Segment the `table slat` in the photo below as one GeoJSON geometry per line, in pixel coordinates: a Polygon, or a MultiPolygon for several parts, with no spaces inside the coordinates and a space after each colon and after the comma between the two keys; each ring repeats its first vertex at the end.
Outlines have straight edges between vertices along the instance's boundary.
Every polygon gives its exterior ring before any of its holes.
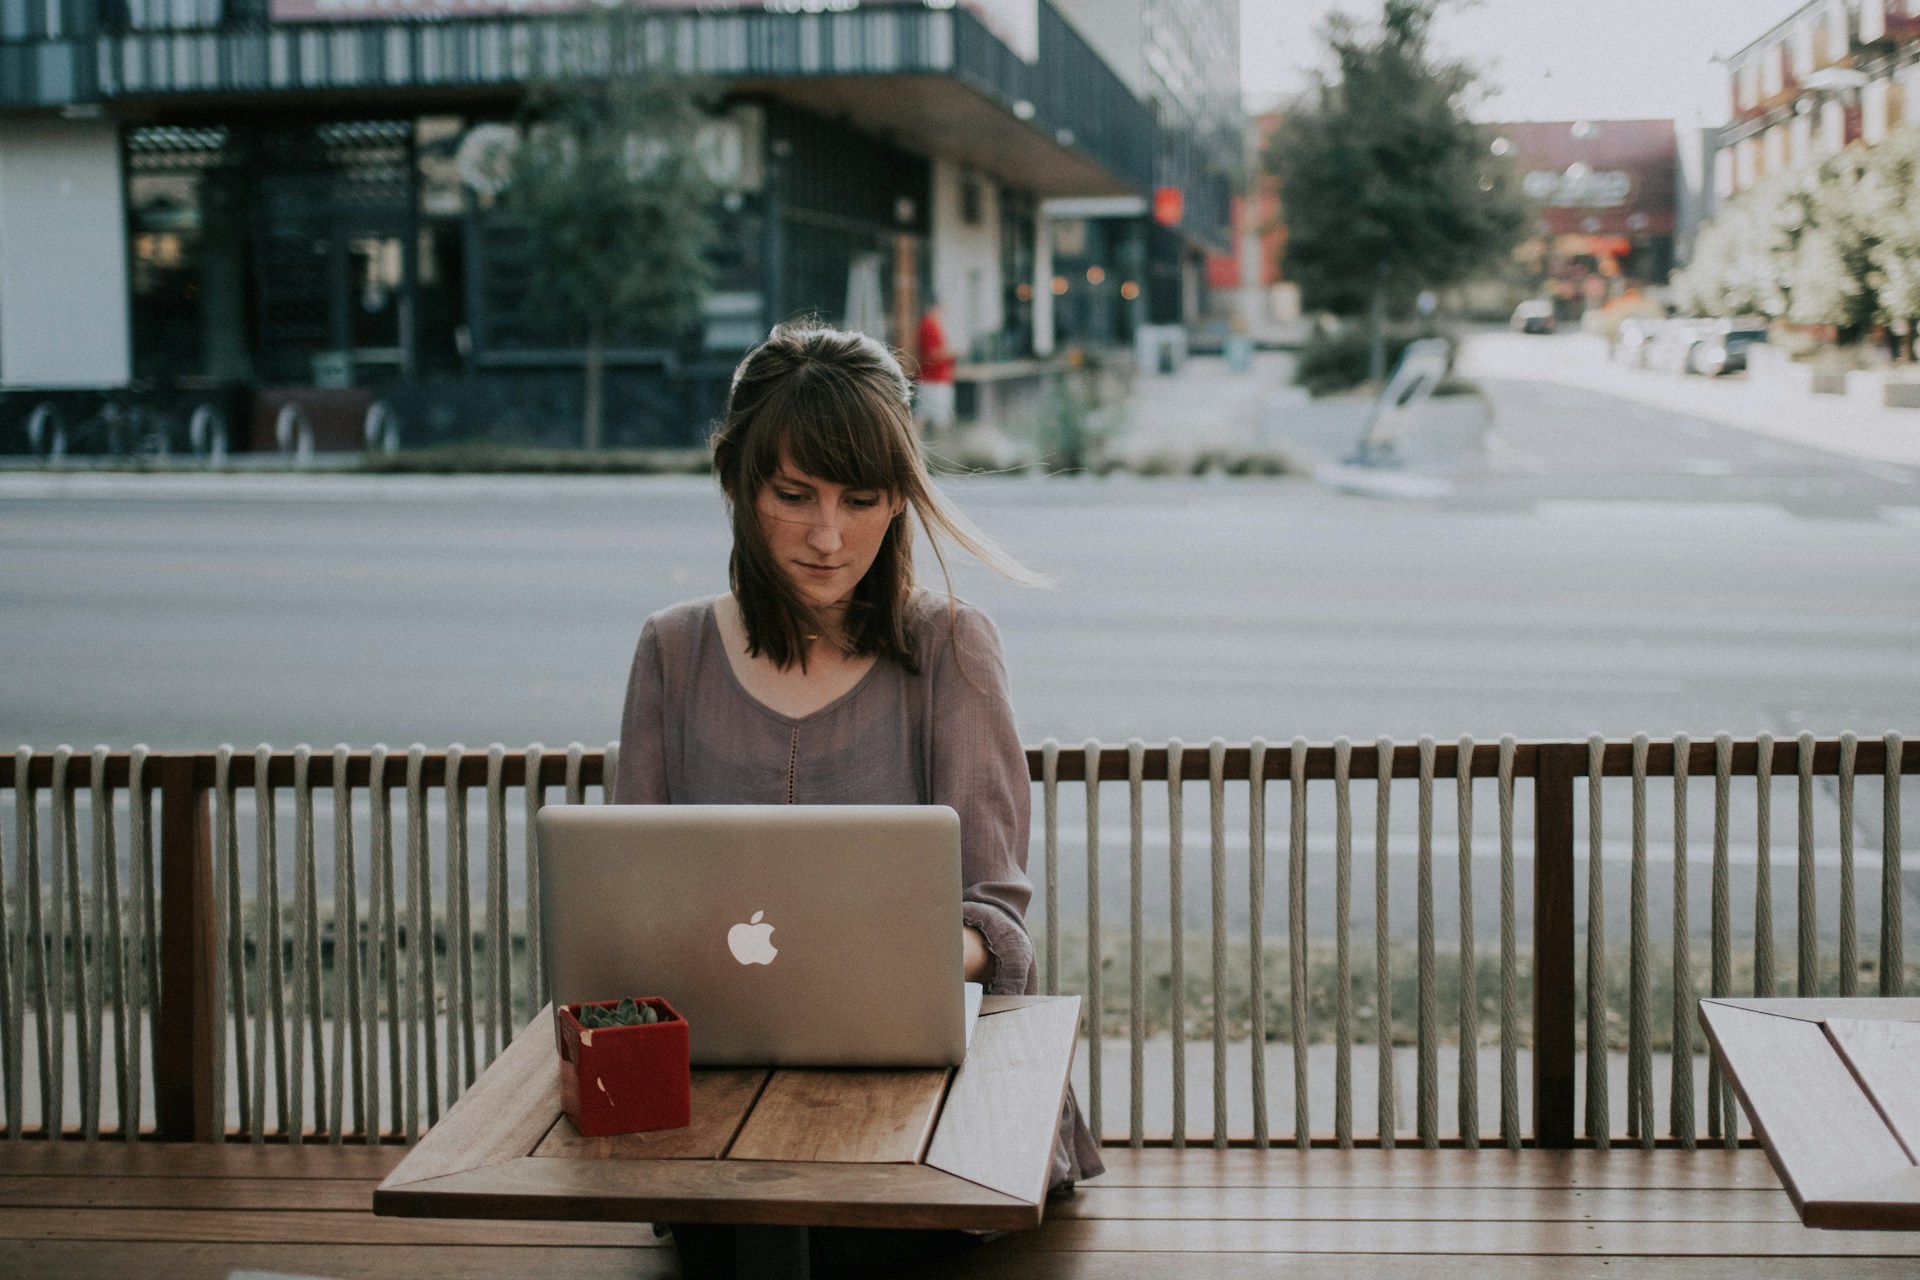
{"type": "Polygon", "coordinates": [[[453,1245],[512,1244],[654,1246],[651,1227],[628,1222],[556,1223],[407,1220],[356,1213],[317,1211],[244,1211],[184,1209],[100,1211],[83,1209],[0,1208],[0,1239],[33,1240],[274,1241],[284,1243],[442,1244],[453,1245]]]}
{"type": "Polygon", "coordinates": [[[726,1153],[770,1073],[762,1068],[701,1068],[692,1072],[691,1124],[679,1129],[584,1138],[564,1114],[531,1154],[543,1158],[590,1159],[718,1159],[726,1153]]]}
{"type": "Polygon", "coordinates": [[[1920,1022],[1920,998],[1890,997],[1780,997],[1740,999],[1716,998],[1706,1003],[1811,1022],[1822,1022],[1836,1018],[1848,1018],[1914,1022],[1920,1022]]]}
{"type": "Polygon", "coordinates": [[[965,1063],[957,1070],[925,1160],[926,1164],[1037,1205],[1043,1199],[1067,1085],[1061,1062],[1071,1063],[1079,1021],[1080,999],[1061,998],[1005,1011],[979,1021],[965,1063]]]}
{"type": "Polygon", "coordinates": [[[535,1148],[560,1114],[559,1057],[552,1029],[551,1005],[541,1010],[441,1119],[425,1135],[382,1187],[430,1178],[454,1171],[523,1157],[535,1148]]]}
{"type": "Polygon", "coordinates": [[[1920,1231],[1920,1168],[1910,1167],[1877,1181],[1849,1187],[1842,1196],[1808,1204],[1803,1220],[1810,1227],[1912,1231],[1920,1231]]]}
{"type": "Polygon", "coordinates": [[[1804,1217],[1811,1202],[1841,1199],[1851,1190],[1912,1166],[1905,1153],[1847,1068],[1821,1025],[1712,1001],[1702,1001],[1702,1018],[1755,1128],[1764,1140],[1785,1186],[1804,1217]]]}
{"type": "Polygon", "coordinates": [[[1910,1161],[1920,1161],[1920,1023],[1835,1018],[1826,1023],[1827,1032],[1906,1151],[1910,1161]]]}
{"type": "Polygon", "coordinates": [[[425,1217],[444,1215],[607,1221],[741,1222],[774,1225],[1015,1229],[1039,1225],[1041,1208],[923,1165],[899,1164],[737,1161],[555,1160],[528,1158],[451,1174],[378,1193],[380,1212],[425,1217]]]}
{"type": "Polygon", "coordinates": [[[916,1163],[925,1151],[947,1086],[948,1070],[848,1070],[787,1069],[774,1072],[727,1155],[731,1160],[916,1163]]]}

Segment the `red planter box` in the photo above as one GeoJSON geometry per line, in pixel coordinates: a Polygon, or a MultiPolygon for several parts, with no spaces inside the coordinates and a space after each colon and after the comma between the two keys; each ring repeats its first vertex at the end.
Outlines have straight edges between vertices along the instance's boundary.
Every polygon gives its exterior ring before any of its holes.
{"type": "MultiPolygon", "coordinates": [[[[665,999],[658,997],[636,997],[636,1003],[652,1007],[661,1017],[657,1023],[588,1030],[577,1018],[578,1004],[561,1006],[555,1015],[561,1062],[561,1106],[584,1137],[685,1127],[690,1121],[690,1071],[688,1023],[665,999]]],[[[591,1002],[611,1009],[619,1001],[591,1002]]]]}

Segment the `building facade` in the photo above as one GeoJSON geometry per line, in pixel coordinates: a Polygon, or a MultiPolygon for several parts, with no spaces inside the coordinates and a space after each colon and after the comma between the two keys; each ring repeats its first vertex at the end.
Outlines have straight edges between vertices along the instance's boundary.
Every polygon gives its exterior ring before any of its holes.
{"type": "MultiPolygon", "coordinates": [[[[495,205],[497,152],[530,85],[604,67],[610,40],[654,70],[700,78],[720,103],[700,136],[702,155],[721,192],[715,285],[701,330],[681,341],[609,352],[609,444],[685,444],[699,440],[739,354],[780,318],[811,313],[909,347],[917,314],[937,296],[952,345],[974,361],[1044,353],[1056,339],[1053,233],[1042,211],[1052,200],[1147,201],[1189,151],[1182,121],[1169,125],[1084,34],[1045,0],[691,4],[630,0],[613,27],[562,0],[0,0],[0,452],[28,448],[31,409],[54,402],[71,425],[128,390],[184,421],[189,405],[217,405],[236,448],[273,446],[280,406],[298,400],[325,444],[349,444],[374,400],[399,417],[410,443],[478,437],[528,441],[572,420],[584,354],[529,309],[523,240],[495,205]]],[[[1134,288],[1148,306],[1179,316],[1190,292],[1176,271],[1160,283],[1143,265],[1134,288]]],[[[1131,13],[1138,0],[1092,0],[1131,13]]]]}
{"type": "Polygon", "coordinates": [[[1711,140],[1712,189],[1717,200],[1729,197],[1766,177],[1859,142],[1874,145],[1899,123],[1920,123],[1920,0],[1812,0],[1723,60],[1729,76],[1730,122],[1711,140]]]}
{"type": "Polygon", "coordinates": [[[1540,209],[1537,235],[1521,252],[1530,256],[1563,320],[1569,320],[1628,291],[1666,283],[1675,264],[1675,242],[1682,184],[1679,139],[1672,119],[1521,122],[1493,125],[1495,152],[1512,157],[1526,193],[1540,209]]]}

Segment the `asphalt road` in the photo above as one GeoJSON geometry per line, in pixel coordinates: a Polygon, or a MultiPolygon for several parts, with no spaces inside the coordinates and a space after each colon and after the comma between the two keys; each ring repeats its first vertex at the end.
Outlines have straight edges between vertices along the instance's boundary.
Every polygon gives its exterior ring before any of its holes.
{"type": "MultiPolygon", "coordinates": [[[[1918,731],[1920,711],[1920,478],[1907,469],[1842,459],[1594,394],[1537,383],[1493,383],[1484,413],[1454,413],[1409,452],[1453,493],[1428,502],[1390,501],[1331,491],[1307,479],[979,479],[949,486],[982,527],[1057,586],[1034,591],[957,564],[957,586],[998,619],[1026,740],[1289,739],[1625,735],[1918,731]]],[[[712,486],[694,479],[244,481],[210,491],[173,481],[62,497],[0,477],[0,739],[13,743],[207,748],[217,744],[600,743],[614,736],[632,639],[649,611],[723,587],[727,530],[712,486]]],[[[1348,437],[1282,396],[1261,425],[1262,439],[1301,454],[1348,437]]],[[[1114,799],[1105,848],[1123,850],[1124,805],[1114,799]]],[[[1190,843],[1205,841],[1199,795],[1189,802],[1190,843]]],[[[1781,794],[1782,849],[1792,800],[1781,794]]],[[[1861,848],[1878,847],[1866,815],[1861,848]]],[[[1062,904],[1077,911],[1073,876],[1062,904]]]]}

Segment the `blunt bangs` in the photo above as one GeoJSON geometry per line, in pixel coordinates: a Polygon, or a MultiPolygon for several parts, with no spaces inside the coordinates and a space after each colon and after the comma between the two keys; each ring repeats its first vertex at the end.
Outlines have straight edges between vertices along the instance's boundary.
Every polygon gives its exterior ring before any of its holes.
{"type": "Polygon", "coordinates": [[[844,370],[816,361],[801,362],[787,377],[775,381],[752,410],[753,426],[745,435],[740,480],[745,484],[739,499],[746,502],[778,471],[783,452],[790,465],[809,475],[850,488],[913,496],[921,464],[914,449],[910,414],[905,403],[893,404],[870,380],[859,386],[844,370]]]}

